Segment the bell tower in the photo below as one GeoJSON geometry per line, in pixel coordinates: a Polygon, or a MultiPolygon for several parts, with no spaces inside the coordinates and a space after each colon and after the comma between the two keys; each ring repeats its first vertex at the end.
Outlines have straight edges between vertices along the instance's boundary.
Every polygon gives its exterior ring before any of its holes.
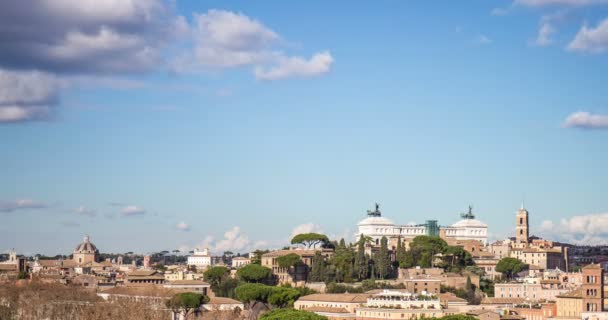
{"type": "Polygon", "coordinates": [[[528,221],[529,213],[524,207],[523,202],[521,207],[516,213],[516,243],[528,243],[529,239],[529,219],[528,221]]]}

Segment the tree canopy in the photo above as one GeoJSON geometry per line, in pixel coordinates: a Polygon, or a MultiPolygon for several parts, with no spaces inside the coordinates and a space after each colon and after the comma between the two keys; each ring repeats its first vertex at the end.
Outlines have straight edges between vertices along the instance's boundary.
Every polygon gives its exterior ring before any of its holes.
{"type": "Polygon", "coordinates": [[[500,260],[496,266],[495,270],[501,273],[508,279],[512,279],[514,275],[524,270],[527,266],[526,264],[515,258],[509,257],[505,257],[500,260]]]}
{"type": "Polygon", "coordinates": [[[435,255],[439,253],[443,253],[448,246],[446,242],[442,239],[438,237],[432,236],[418,236],[413,239],[411,243],[409,252],[412,256],[413,262],[420,266],[425,268],[433,266],[433,260],[435,255]]]}
{"type": "Polygon", "coordinates": [[[251,264],[244,266],[237,271],[237,276],[242,280],[246,282],[257,283],[266,281],[271,278],[272,273],[270,269],[257,264],[251,264]]]}
{"type": "Polygon", "coordinates": [[[183,313],[186,320],[191,311],[197,309],[203,304],[209,301],[208,297],[201,294],[190,292],[185,292],[176,294],[170,299],[166,301],[166,307],[177,313],[183,313]]]}
{"type": "Polygon", "coordinates": [[[283,268],[287,268],[291,267],[296,266],[302,263],[301,257],[297,254],[295,253],[291,253],[286,255],[278,257],[276,260],[279,266],[283,268]]]}
{"type": "Polygon", "coordinates": [[[248,283],[240,286],[236,288],[236,296],[238,300],[244,303],[252,303],[259,302],[266,303],[271,292],[272,287],[263,284],[255,283],[248,283]]]}
{"type": "Polygon", "coordinates": [[[263,314],[259,319],[262,320],[327,320],[327,317],[315,314],[315,313],[304,311],[292,309],[275,309],[263,314]]]}
{"type": "Polygon", "coordinates": [[[287,307],[292,307],[295,301],[301,296],[301,292],[295,288],[287,287],[273,287],[269,296],[268,297],[268,303],[276,307],[282,308],[287,307]]]}
{"type": "Polygon", "coordinates": [[[291,241],[291,244],[300,244],[306,246],[310,248],[314,247],[319,244],[325,244],[329,242],[329,240],[327,236],[322,234],[316,233],[306,233],[302,234],[299,234],[293,237],[291,241]]]}
{"type": "Polygon", "coordinates": [[[223,266],[216,266],[209,268],[203,273],[205,281],[206,281],[211,285],[213,292],[214,290],[214,293],[221,283],[223,278],[229,271],[229,269],[223,266]]]}

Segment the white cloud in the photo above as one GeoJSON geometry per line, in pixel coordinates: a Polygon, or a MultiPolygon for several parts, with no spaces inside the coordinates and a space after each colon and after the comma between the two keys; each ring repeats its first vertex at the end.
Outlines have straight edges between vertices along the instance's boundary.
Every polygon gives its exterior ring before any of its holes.
{"type": "Polygon", "coordinates": [[[220,254],[225,251],[242,252],[240,253],[249,252],[258,249],[268,248],[270,246],[277,247],[270,242],[265,240],[252,241],[247,234],[243,232],[239,226],[234,226],[234,227],[226,231],[221,239],[216,239],[213,235],[208,235],[200,242],[194,246],[186,245],[181,245],[180,250],[186,252],[196,249],[208,248],[215,254],[220,254]]]}
{"type": "Polygon", "coordinates": [[[268,28],[261,23],[242,14],[221,10],[209,10],[207,13],[195,15],[196,25],[196,31],[200,41],[211,43],[227,50],[242,51],[246,51],[258,49],[264,49],[269,44],[279,39],[279,36],[272,30],[268,28]]]}
{"type": "Polygon", "coordinates": [[[54,76],[46,73],[35,71],[24,72],[22,71],[9,71],[0,69],[0,123],[15,122],[44,119],[48,117],[52,108],[57,102],[59,82],[54,76]]]}
{"type": "Polygon", "coordinates": [[[193,23],[190,31],[192,50],[175,58],[171,64],[174,71],[179,72],[197,72],[201,70],[209,70],[242,67],[248,66],[253,67],[256,78],[266,80],[284,79],[290,77],[307,77],[322,74],[328,72],[333,62],[333,58],[329,52],[320,52],[315,54],[308,60],[301,57],[288,55],[278,49],[282,41],[279,34],[260,22],[241,13],[219,10],[210,10],[203,14],[195,14],[193,23]]]}
{"type": "Polygon", "coordinates": [[[218,252],[229,251],[238,251],[252,248],[251,247],[251,242],[248,236],[241,231],[240,227],[236,226],[229,230],[224,233],[224,238],[216,242],[214,247],[214,251],[218,252]]]}
{"type": "Polygon", "coordinates": [[[551,37],[555,32],[556,31],[554,27],[549,23],[547,22],[543,22],[540,27],[538,33],[537,37],[535,41],[535,44],[539,46],[545,46],[550,45],[553,41],[551,37]]]}
{"type": "Polygon", "coordinates": [[[576,244],[585,244],[589,245],[604,244],[608,244],[608,213],[601,213],[597,214],[580,215],[561,219],[558,224],[550,220],[546,220],[542,222],[540,230],[551,237],[560,241],[576,244]]]}
{"type": "Polygon", "coordinates": [[[93,217],[96,216],[96,210],[83,206],[79,206],[73,210],[75,214],[81,215],[93,217]]]}
{"type": "Polygon", "coordinates": [[[182,221],[182,222],[177,223],[176,227],[178,230],[185,231],[190,231],[190,226],[186,223],[182,221]]]}
{"type": "Polygon", "coordinates": [[[552,6],[585,6],[605,4],[608,3],[608,0],[515,0],[514,4],[533,7],[552,6]]]}
{"type": "Polygon", "coordinates": [[[39,209],[48,208],[49,205],[36,200],[28,199],[16,199],[18,200],[6,201],[0,201],[0,212],[11,212],[19,210],[39,209]]]}
{"type": "Polygon", "coordinates": [[[601,53],[608,50],[608,18],[599,23],[596,28],[590,28],[585,25],[583,25],[576,35],[574,39],[568,44],[567,49],[571,51],[575,51],[587,53],[601,53]]]}
{"type": "Polygon", "coordinates": [[[314,55],[309,60],[299,57],[283,57],[279,58],[277,65],[267,68],[261,67],[257,67],[254,72],[257,79],[264,80],[275,80],[293,77],[308,77],[320,75],[329,72],[334,60],[329,52],[325,51],[314,55]]]}
{"type": "Polygon", "coordinates": [[[608,129],[608,115],[594,114],[588,112],[580,111],[572,114],[568,116],[563,125],[564,127],[569,128],[596,129],[608,129]]]}
{"type": "Polygon", "coordinates": [[[133,205],[129,205],[122,208],[121,213],[124,216],[129,216],[142,215],[146,213],[146,210],[143,208],[133,205]]]}
{"type": "Polygon", "coordinates": [[[320,225],[312,223],[304,223],[306,224],[301,224],[293,228],[289,241],[290,240],[296,235],[306,233],[323,233],[323,229],[320,225]]]}
{"type": "Polygon", "coordinates": [[[488,37],[485,35],[479,35],[478,37],[473,40],[478,44],[484,45],[492,43],[492,40],[488,37]]]}

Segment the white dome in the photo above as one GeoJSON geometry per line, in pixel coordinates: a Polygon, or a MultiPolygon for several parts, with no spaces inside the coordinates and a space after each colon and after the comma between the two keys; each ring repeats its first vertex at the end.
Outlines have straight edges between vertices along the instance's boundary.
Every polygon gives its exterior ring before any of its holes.
{"type": "Polygon", "coordinates": [[[487,228],[487,224],[475,219],[463,219],[452,225],[451,227],[474,227],[487,228]]]}
{"type": "Polygon", "coordinates": [[[376,216],[371,216],[373,217],[368,217],[364,219],[359,222],[358,226],[365,226],[369,225],[378,226],[395,226],[394,222],[387,218],[376,216]]]}

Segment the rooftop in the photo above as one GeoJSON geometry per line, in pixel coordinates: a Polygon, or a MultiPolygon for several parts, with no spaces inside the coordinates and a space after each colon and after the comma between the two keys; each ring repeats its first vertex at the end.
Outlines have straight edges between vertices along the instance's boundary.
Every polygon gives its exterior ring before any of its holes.
{"type": "Polygon", "coordinates": [[[353,303],[366,303],[371,294],[352,294],[345,293],[341,294],[313,294],[305,296],[299,298],[299,300],[304,301],[317,301],[330,302],[353,303]]]}

